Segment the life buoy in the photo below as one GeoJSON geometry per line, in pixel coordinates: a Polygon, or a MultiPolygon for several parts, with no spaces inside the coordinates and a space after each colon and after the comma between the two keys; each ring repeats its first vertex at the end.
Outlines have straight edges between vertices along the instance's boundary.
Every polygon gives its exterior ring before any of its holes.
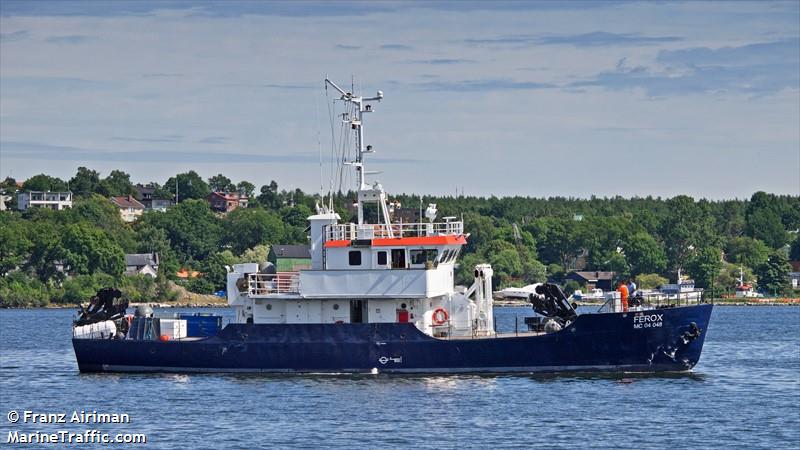
{"type": "Polygon", "coordinates": [[[449,318],[449,314],[445,309],[440,307],[434,310],[432,314],[432,320],[435,325],[441,325],[447,322],[449,318]]]}

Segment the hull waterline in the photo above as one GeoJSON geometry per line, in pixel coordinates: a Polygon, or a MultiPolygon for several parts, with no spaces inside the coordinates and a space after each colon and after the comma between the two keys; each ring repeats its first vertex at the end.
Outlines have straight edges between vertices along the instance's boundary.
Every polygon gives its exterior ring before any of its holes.
{"type": "Polygon", "coordinates": [[[603,314],[584,314],[564,329],[550,334],[468,339],[439,339],[428,336],[410,324],[393,323],[349,324],[229,324],[216,336],[204,339],[168,341],[72,339],[80,372],[156,372],[305,373],[453,373],[566,372],[679,372],[691,370],[699,361],[713,305],[701,305],[636,312],[603,314]]]}

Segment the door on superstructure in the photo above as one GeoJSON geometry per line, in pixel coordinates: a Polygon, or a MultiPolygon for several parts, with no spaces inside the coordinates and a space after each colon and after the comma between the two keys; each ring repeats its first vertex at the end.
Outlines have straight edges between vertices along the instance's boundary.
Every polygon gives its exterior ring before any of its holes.
{"type": "Polygon", "coordinates": [[[350,300],[350,323],[366,323],[366,307],[367,309],[366,301],[362,300],[350,300]]]}
{"type": "Polygon", "coordinates": [[[406,251],[403,247],[399,249],[392,249],[391,251],[392,269],[406,269],[406,251]]]}

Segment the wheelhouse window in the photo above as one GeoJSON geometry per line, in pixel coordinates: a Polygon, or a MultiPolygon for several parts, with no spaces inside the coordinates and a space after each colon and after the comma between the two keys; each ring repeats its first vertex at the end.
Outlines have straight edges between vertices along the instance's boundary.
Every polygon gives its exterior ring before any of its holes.
{"type": "Polygon", "coordinates": [[[411,264],[417,265],[418,264],[420,265],[430,261],[431,262],[435,261],[438,253],[437,249],[419,249],[417,250],[410,250],[411,264]]]}
{"type": "Polygon", "coordinates": [[[361,251],[350,251],[348,255],[349,257],[349,265],[354,266],[360,266],[361,264],[361,251]]]}
{"type": "Polygon", "coordinates": [[[379,251],[377,254],[377,262],[379,266],[385,266],[387,263],[387,252],[385,251],[379,251]]]}

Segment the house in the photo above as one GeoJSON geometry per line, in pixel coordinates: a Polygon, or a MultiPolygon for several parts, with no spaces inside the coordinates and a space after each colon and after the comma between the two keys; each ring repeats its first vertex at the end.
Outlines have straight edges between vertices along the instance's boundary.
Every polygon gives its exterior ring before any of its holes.
{"type": "Polygon", "coordinates": [[[111,197],[111,200],[119,210],[122,220],[126,222],[134,222],[138,217],[142,215],[145,209],[144,205],[137,200],[133,196],[127,195],[129,196],[115,197],[111,197]]]}
{"type": "Polygon", "coordinates": [[[610,291],[614,289],[613,284],[613,278],[616,272],[610,271],[572,271],[565,278],[568,280],[573,280],[586,286],[587,290],[591,290],[597,288],[606,291],[610,291]]]}
{"type": "Polygon", "coordinates": [[[793,289],[797,289],[800,288],[800,271],[792,271],[794,272],[789,272],[788,275],[791,285],[793,289]]]}
{"type": "Polygon", "coordinates": [[[172,199],[163,199],[159,198],[155,195],[156,187],[151,184],[144,185],[140,184],[133,186],[137,193],[137,198],[141,204],[145,207],[146,210],[154,210],[164,212],[170,207],[174,205],[172,199]]]}
{"type": "Polygon", "coordinates": [[[125,271],[125,275],[132,275],[143,274],[155,278],[158,272],[159,258],[158,253],[145,253],[141,254],[125,254],[124,256],[126,268],[125,271]]]}
{"type": "Polygon", "coordinates": [[[311,268],[310,245],[273,245],[270,249],[268,257],[268,261],[274,264],[278,272],[292,272],[311,268]]]}
{"type": "Polygon", "coordinates": [[[72,192],[56,192],[28,191],[19,193],[17,197],[17,208],[22,211],[32,208],[47,208],[57,210],[61,210],[72,207],[72,192]]]}
{"type": "Polygon", "coordinates": [[[248,204],[248,198],[235,192],[231,193],[221,192],[213,192],[209,195],[208,200],[212,210],[226,213],[232,211],[237,208],[247,208],[248,204]]]}

